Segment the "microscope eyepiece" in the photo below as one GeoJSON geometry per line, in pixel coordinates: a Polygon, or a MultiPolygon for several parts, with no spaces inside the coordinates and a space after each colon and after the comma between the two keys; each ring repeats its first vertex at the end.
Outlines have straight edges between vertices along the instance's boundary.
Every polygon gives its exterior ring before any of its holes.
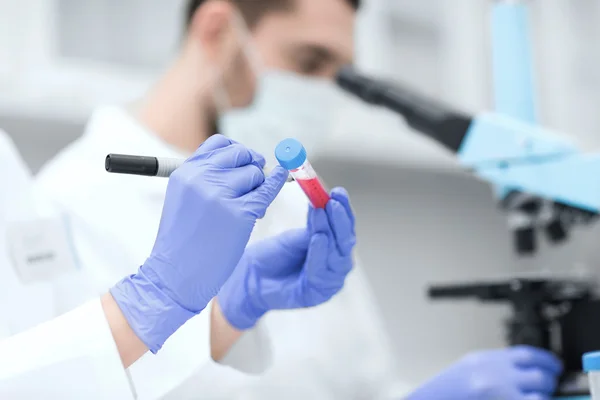
{"type": "Polygon", "coordinates": [[[454,152],[458,151],[471,125],[472,118],[455,111],[449,107],[425,97],[410,89],[397,84],[371,78],[359,73],[352,66],[345,66],[338,73],[336,80],[339,87],[369,104],[384,107],[403,116],[411,127],[435,140],[454,152]]]}

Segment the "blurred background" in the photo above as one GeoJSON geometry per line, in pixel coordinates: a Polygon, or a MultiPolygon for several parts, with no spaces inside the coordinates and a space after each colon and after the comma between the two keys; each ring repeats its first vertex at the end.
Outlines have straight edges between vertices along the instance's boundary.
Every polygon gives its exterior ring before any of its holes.
{"type": "MultiPolygon", "coordinates": [[[[336,135],[314,163],[329,184],[347,186],[352,194],[359,217],[361,258],[381,306],[403,377],[416,383],[471,349],[503,345],[502,319],[506,316],[507,309],[473,304],[430,304],[424,296],[427,283],[496,277],[524,271],[593,269],[595,233],[588,230],[576,232],[575,239],[557,248],[545,247],[534,258],[520,259],[514,253],[504,217],[499,211],[489,186],[459,172],[449,154],[411,132],[398,117],[354,103],[337,116],[336,135]]],[[[112,0],[0,0],[0,126],[12,136],[34,172],[60,149],[81,134],[89,114],[97,105],[126,102],[141,96],[175,53],[182,33],[184,1],[112,0]]],[[[469,112],[491,109],[490,0],[367,0],[359,21],[357,44],[358,64],[371,73],[403,82],[469,112]]],[[[596,0],[556,1],[531,0],[534,41],[537,95],[542,124],[575,137],[589,150],[600,146],[600,3],[596,0]]]]}

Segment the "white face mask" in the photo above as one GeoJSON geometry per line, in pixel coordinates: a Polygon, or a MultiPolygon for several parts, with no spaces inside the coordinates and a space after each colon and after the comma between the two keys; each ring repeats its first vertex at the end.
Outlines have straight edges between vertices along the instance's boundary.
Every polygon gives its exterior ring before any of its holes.
{"type": "Polygon", "coordinates": [[[333,83],[326,79],[309,78],[293,73],[278,71],[269,71],[260,75],[256,98],[249,108],[227,111],[219,118],[219,128],[221,133],[261,153],[270,165],[274,165],[274,149],[281,140],[292,137],[302,142],[309,154],[331,134],[335,113],[342,97],[333,83]]]}

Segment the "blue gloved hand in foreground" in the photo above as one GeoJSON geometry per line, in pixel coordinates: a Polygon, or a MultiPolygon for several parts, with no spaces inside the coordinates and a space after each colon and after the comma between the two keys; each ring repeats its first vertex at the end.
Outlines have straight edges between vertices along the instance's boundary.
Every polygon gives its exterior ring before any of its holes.
{"type": "Polygon", "coordinates": [[[307,228],[289,231],[277,236],[249,246],[232,276],[219,293],[218,300],[224,316],[233,327],[239,330],[245,330],[253,327],[264,314],[272,310],[294,309],[317,306],[329,300],[342,289],[346,278],[353,266],[352,253],[356,243],[355,220],[346,191],[342,189],[334,189],[325,210],[310,207],[307,228]]]}
{"type": "Polygon", "coordinates": [[[558,379],[562,369],[560,361],[552,354],[543,350],[526,346],[519,346],[512,348],[480,352],[469,355],[424,385],[406,399],[409,400],[490,400],[501,399],[512,400],[550,400],[556,388],[558,379]]]}
{"type": "Polygon", "coordinates": [[[266,180],[263,172],[264,158],[219,134],[207,140],[170,178],[157,238],[151,255],[135,274],[118,283],[110,292],[113,296],[133,330],[152,352],[156,353],[170,336],[191,317],[200,313],[218,292],[234,270],[241,258],[257,219],[262,217],[283,186],[289,173],[278,167],[266,180]]]}

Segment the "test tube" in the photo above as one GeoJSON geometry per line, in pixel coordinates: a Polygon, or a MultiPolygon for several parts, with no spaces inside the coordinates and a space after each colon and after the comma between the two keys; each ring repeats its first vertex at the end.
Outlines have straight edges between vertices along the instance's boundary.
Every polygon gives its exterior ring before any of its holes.
{"type": "Polygon", "coordinates": [[[591,400],[600,400],[600,351],[595,351],[593,352],[585,353],[583,357],[583,369],[588,375],[591,393],[591,400]]]}
{"type": "Polygon", "coordinates": [[[319,179],[312,166],[308,160],[306,151],[302,144],[298,141],[290,138],[286,139],[279,143],[275,150],[275,155],[280,165],[289,171],[293,178],[296,180],[315,208],[325,208],[330,198],[329,194],[319,179]]]}

